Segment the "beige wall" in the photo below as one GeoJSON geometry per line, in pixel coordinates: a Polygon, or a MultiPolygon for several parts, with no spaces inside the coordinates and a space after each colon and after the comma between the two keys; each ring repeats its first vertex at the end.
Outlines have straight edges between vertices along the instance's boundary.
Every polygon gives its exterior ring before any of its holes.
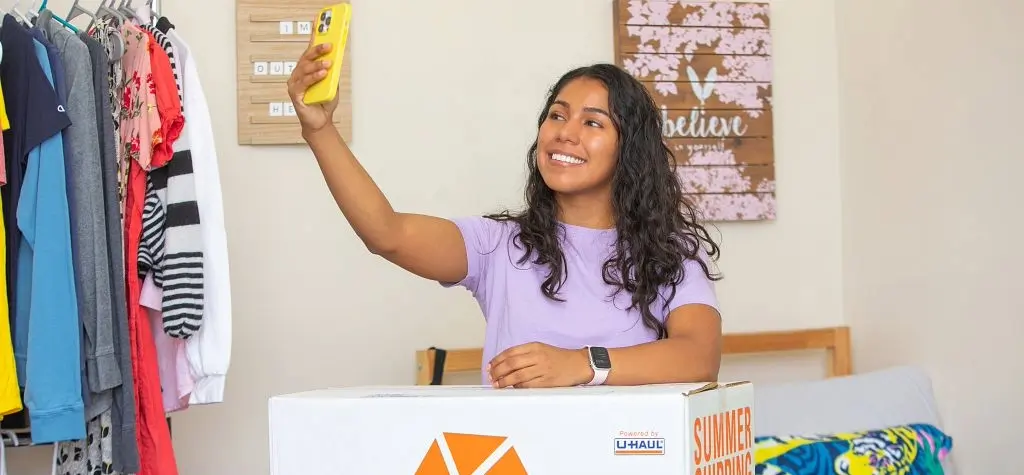
{"type": "MultiPolygon", "coordinates": [[[[918,270],[943,271],[931,253],[969,245],[969,237],[987,237],[993,244],[1012,245],[1008,235],[989,234],[980,224],[1010,231],[993,206],[1021,193],[1009,183],[987,192],[994,166],[966,169],[965,160],[1009,160],[1011,150],[993,141],[1010,135],[1010,109],[972,103],[998,98],[986,88],[1008,83],[1001,63],[1015,58],[972,48],[960,34],[955,50],[972,58],[986,75],[970,84],[971,75],[920,39],[897,46],[907,55],[926,53],[912,60],[878,52],[905,27],[914,12],[886,11],[849,2],[836,10],[837,0],[778,0],[773,5],[779,219],[773,223],[719,224],[725,254],[720,266],[728,278],[719,286],[728,331],[853,324],[861,369],[905,362],[924,363],[935,377],[950,424],[975,473],[985,473],[987,447],[969,440],[1009,435],[1010,428],[980,415],[982,403],[1009,400],[989,387],[1012,370],[1003,359],[1022,354],[996,348],[982,349],[975,367],[947,345],[973,346],[1009,336],[1010,275],[981,283],[1010,263],[999,248],[962,247],[974,253],[952,261],[963,268],[927,279],[928,287],[913,280],[918,270]],[[923,233],[941,227],[940,205],[952,206],[966,223],[944,223],[941,241],[923,233]],[[951,301],[957,276],[970,276],[964,305],[951,301]],[[918,214],[885,211],[883,206],[902,197],[901,210],[917,198],[918,214]],[[904,78],[899,94],[882,89],[891,77],[904,78]],[[998,315],[1005,337],[990,337],[988,326],[998,315]],[[892,232],[903,251],[887,250],[884,232],[892,232]],[[970,113],[974,122],[958,123],[942,114],[970,113]],[[973,188],[954,188],[953,177],[970,177],[973,188]],[[864,145],[864,141],[886,139],[886,147],[864,145]],[[849,17],[874,26],[850,26],[849,17]],[[880,66],[879,72],[858,71],[864,66],[880,66]],[[907,93],[919,99],[897,101],[907,93]]],[[[367,254],[335,208],[311,155],[300,147],[253,148],[236,146],[234,4],[232,0],[164,0],[163,9],[193,46],[212,109],[220,155],[233,280],[235,343],[226,404],[191,409],[175,417],[175,442],[182,474],[267,473],[266,399],[271,395],[330,385],[412,382],[414,349],[431,345],[470,346],[480,342],[482,323],[475,304],[466,293],[415,279],[367,254]]],[[[523,159],[546,88],[569,67],[593,61],[611,61],[611,6],[608,0],[494,2],[377,0],[356,3],[350,58],[354,68],[354,149],[398,209],[451,216],[485,212],[519,200],[523,159]]],[[[767,361],[739,361],[728,365],[722,377],[764,380],[818,377],[820,360],[786,357],[767,361]]],[[[47,449],[20,449],[11,453],[11,474],[48,474],[47,449]]],[[[51,0],[54,10],[63,15],[71,0],[51,0]]],[[[939,24],[925,23],[929,39],[939,24]]],[[[1010,48],[1008,40],[988,48],[1010,48]]]]}
{"type": "Polygon", "coordinates": [[[1019,237],[1024,230],[1019,209],[1024,196],[1019,180],[1024,173],[1019,142],[1024,97],[1019,90],[1024,73],[1024,43],[1019,25],[1010,23],[1024,17],[1024,5],[1014,0],[991,0],[967,9],[967,0],[863,0],[837,3],[840,80],[844,295],[844,313],[855,334],[855,360],[861,371],[901,363],[921,364],[931,373],[948,430],[954,435],[956,460],[968,475],[1021,473],[1009,462],[1024,415],[1018,400],[1024,389],[1024,352],[1018,344],[1024,329],[1023,280],[1024,256],[1019,237]]]}

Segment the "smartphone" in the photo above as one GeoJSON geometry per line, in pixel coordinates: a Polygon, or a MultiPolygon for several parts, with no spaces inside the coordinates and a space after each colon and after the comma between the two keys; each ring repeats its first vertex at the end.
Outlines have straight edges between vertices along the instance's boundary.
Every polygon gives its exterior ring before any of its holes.
{"type": "Polygon", "coordinates": [[[312,44],[316,45],[330,43],[333,49],[318,59],[322,60],[326,59],[331,61],[331,65],[325,77],[309,87],[304,95],[303,102],[308,105],[326,103],[335,99],[338,91],[341,73],[342,63],[348,35],[351,16],[351,5],[347,3],[340,3],[324,8],[319,14],[312,32],[313,38],[312,44]]]}

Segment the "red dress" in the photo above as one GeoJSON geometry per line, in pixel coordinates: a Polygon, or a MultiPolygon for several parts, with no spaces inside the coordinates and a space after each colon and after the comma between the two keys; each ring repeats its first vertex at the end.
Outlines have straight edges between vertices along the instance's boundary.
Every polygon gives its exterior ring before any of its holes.
{"type": "Polygon", "coordinates": [[[128,168],[125,198],[124,230],[128,319],[132,353],[140,469],[139,475],[178,475],[177,467],[162,401],[155,341],[147,314],[140,303],[142,283],[138,270],[138,254],[141,240],[142,220],[147,174],[150,169],[166,165],[172,155],[172,145],[182,131],[183,119],[168,58],[148,33],[133,25],[126,24],[121,27],[127,50],[122,59],[126,80],[121,118],[122,151],[128,168]]]}

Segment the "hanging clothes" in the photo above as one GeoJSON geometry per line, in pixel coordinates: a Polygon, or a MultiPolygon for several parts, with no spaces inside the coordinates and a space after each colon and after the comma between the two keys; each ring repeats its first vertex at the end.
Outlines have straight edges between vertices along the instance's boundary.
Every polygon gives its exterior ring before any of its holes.
{"type": "MultiPolygon", "coordinates": [[[[10,324],[10,317],[7,302],[7,285],[6,276],[0,276],[0,419],[8,415],[20,412],[23,408],[16,369],[10,324]]],[[[6,266],[6,253],[4,248],[6,244],[6,227],[4,222],[0,219],[0,265],[6,266]]],[[[2,198],[0,198],[0,212],[3,206],[2,198]]]]}
{"type": "Polygon", "coordinates": [[[5,103],[9,121],[20,126],[4,133],[6,185],[0,188],[0,192],[4,205],[3,219],[10,229],[6,234],[6,274],[8,285],[8,303],[10,308],[17,308],[17,297],[12,284],[16,281],[17,255],[22,237],[16,228],[18,203],[20,199],[24,167],[28,152],[68,125],[69,119],[59,106],[54,88],[47,86],[48,82],[36,57],[32,35],[12,15],[5,15],[0,30],[0,42],[4,50],[4,57],[0,64],[0,81],[4,85],[5,103]]]}
{"type": "MultiPolygon", "coordinates": [[[[9,309],[7,299],[7,282],[6,275],[0,275],[0,420],[5,416],[19,412],[23,409],[16,370],[10,323],[9,309]]],[[[4,143],[3,139],[10,127],[10,122],[6,110],[3,94],[2,82],[0,82],[0,186],[6,182],[4,143]]],[[[6,228],[4,222],[0,218],[0,266],[6,268],[6,228]]],[[[0,198],[0,217],[3,209],[2,197],[0,198]]]]}
{"type": "MultiPolygon", "coordinates": [[[[140,251],[140,273],[146,273],[140,303],[146,307],[152,326],[163,328],[163,332],[155,332],[164,410],[169,413],[186,409],[195,384],[191,374],[184,340],[200,331],[203,308],[203,263],[201,221],[195,195],[195,183],[189,137],[190,120],[186,120],[180,138],[174,144],[174,153],[169,166],[152,170],[148,176],[146,199],[143,217],[143,240],[140,251]]],[[[184,113],[183,74],[178,53],[164,31],[149,23],[147,12],[140,10],[139,15],[143,27],[167,54],[178,94],[182,113],[184,113]]]]}
{"type": "MultiPolygon", "coordinates": [[[[144,212],[143,249],[140,253],[140,261],[145,257],[153,272],[155,283],[166,291],[161,294],[161,325],[165,333],[176,338],[188,339],[200,330],[203,311],[203,261],[201,221],[195,194],[195,182],[187,120],[180,138],[175,142],[173,158],[167,167],[155,169],[149,175],[147,185],[147,205],[144,212]]],[[[154,38],[168,56],[183,113],[184,88],[181,69],[174,46],[164,33],[155,26],[146,24],[142,26],[154,38]]]]}
{"type": "Polygon", "coordinates": [[[184,109],[188,123],[188,138],[194,173],[196,200],[200,217],[203,260],[203,313],[201,330],[186,342],[187,355],[195,385],[189,399],[189,404],[213,404],[223,402],[226,377],[229,369],[232,340],[232,309],[229,264],[220,175],[212,122],[206,97],[199,79],[195,58],[188,44],[176,30],[172,28],[166,32],[178,55],[177,59],[182,66],[184,109]]]}
{"type": "Polygon", "coordinates": [[[7,184],[0,189],[4,206],[7,287],[18,382],[25,389],[24,404],[28,407],[36,439],[44,442],[84,437],[84,405],[81,394],[80,339],[70,245],[66,189],[64,180],[62,132],[71,124],[64,106],[58,99],[47,48],[13,17],[6,15],[0,30],[0,38],[4,51],[4,59],[0,64],[0,79],[5,87],[5,103],[12,126],[4,140],[7,184]],[[30,357],[34,361],[30,368],[26,363],[30,357]]]}
{"type": "Polygon", "coordinates": [[[0,82],[0,185],[6,184],[6,169],[5,158],[6,160],[3,144],[3,136],[6,131],[10,129],[10,122],[6,110],[6,105],[4,101],[4,96],[2,84],[0,82]]]}
{"type": "Polygon", "coordinates": [[[68,115],[71,121],[65,135],[67,141],[65,166],[69,186],[72,245],[79,314],[85,333],[85,369],[89,399],[86,411],[87,421],[110,409],[112,402],[112,389],[121,384],[122,376],[114,351],[113,336],[113,304],[110,289],[110,274],[103,194],[103,183],[95,90],[91,57],[88,48],[81,39],[52,18],[52,13],[45,9],[37,19],[37,27],[57,50],[64,65],[68,115]]]}
{"type": "Polygon", "coordinates": [[[20,380],[24,380],[26,405],[28,409],[35,443],[49,443],[85,437],[85,410],[82,391],[80,324],[72,258],[70,221],[65,168],[64,132],[71,124],[60,96],[62,76],[53,74],[50,53],[44,43],[32,38],[37,60],[51,89],[57,92],[59,129],[28,152],[17,213],[17,224],[23,238],[19,241],[16,285],[17,303],[15,307],[15,355],[20,380]]]}
{"type": "Polygon", "coordinates": [[[86,351],[87,375],[92,398],[87,409],[87,435],[86,439],[59,443],[58,473],[71,475],[101,473],[136,473],[139,467],[135,425],[135,412],[130,349],[127,345],[127,316],[125,299],[120,211],[117,195],[116,146],[110,102],[111,65],[105,47],[86,33],[77,36],[82,48],[65,33],[65,29],[44,10],[36,24],[54,37],[61,38],[77,50],[71,60],[85,59],[90,63],[88,82],[80,81],[79,85],[92,95],[94,107],[86,107],[92,114],[81,114],[79,124],[91,120],[99,140],[95,141],[96,161],[85,165],[98,183],[91,183],[79,196],[87,196],[91,205],[99,208],[100,216],[94,216],[96,241],[95,254],[98,278],[95,284],[97,315],[94,326],[89,324],[93,319],[85,317],[87,341],[93,345],[86,351]]]}
{"type": "MultiPolygon", "coordinates": [[[[136,413],[134,405],[134,387],[128,329],[123,251],[123,242],[118,195],[117,147],[118,143],[113,116],[110,82],[121,76],[113,70],[121,71],[119,61],[112,62],[103,43],[94,39],[88,32],[79,35],[88,48],[93,66],[94,93],[97,104],[97,127],[100,132],[100,140],[103,198],[106,222],[108,268],[111,275],[109,292],[115,304],[112,311],[114,351],[122,383],[114,388],[108,430],[104,430],[104,419],[97,425],[90,423],[90,434],[95,429],[103,436],[87,439],[103,446],[99,451],[90,446],[90,460],[99,466],[106,466],[108,447],[113,471],[124,473],[136,473],[139,469],[139,458],[136,440],[136,413]],[[94,453],[102,453],[104,458],[98,459],[94,453]]],[[[104,35],[105,42],[109,43],[110,37],[104,35]]]]}
{"type": "MultiPolygon", "coordinates": [[[[160,378],[163,391],[163,409],[168,413],[180,411],[189,408],[189,396],[194,390],[195,383],[191,373],[187,357],[186,342],[178,338],[174,338],[163,332],[154,332],[158,359],[160,378]]],[[[160,327],[162,320],[161,308],[163,300],[163,290],[156,284],[152,271],[144,279],[140,303],[147,308],[147,314],[153,327],[160,327]]]]}
{"type": "Polygon", "coordinates": [[[3,59],[0,63],[0,215],[0,265],[5,266],[0,287],[0,424],[29,428],[34,442],[54,442],[54,472],[63,475],[125,474],[178,475],[166,415],[194,404],[222,403],[231,347],[231,299],[219,168],[210,115],[192,52],[167,18],[151,19],[145,6],[128,19],[99,15],[89,30],[75,35],[50,11],[42,9],[31,25],[5,14],[0,30],[3,59]]]}

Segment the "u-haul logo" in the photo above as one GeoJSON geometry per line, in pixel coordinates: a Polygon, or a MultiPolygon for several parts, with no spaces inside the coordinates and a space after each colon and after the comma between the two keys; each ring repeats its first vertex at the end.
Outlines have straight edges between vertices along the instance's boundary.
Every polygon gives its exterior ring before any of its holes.
{"type": "Polygon", "coordinates": [[[618,438],[614,439],[614,455],[664,455],[665,451],[665,438],[646,438],[632,437],[630,438],[618,438]]]}
{"type": "Polygon", "coordinates": [[[415,473],[417,475],[528,475],[526,470],[514,447],[504,436],[452,433],[446,432],[432,442],[415,473]]]}

